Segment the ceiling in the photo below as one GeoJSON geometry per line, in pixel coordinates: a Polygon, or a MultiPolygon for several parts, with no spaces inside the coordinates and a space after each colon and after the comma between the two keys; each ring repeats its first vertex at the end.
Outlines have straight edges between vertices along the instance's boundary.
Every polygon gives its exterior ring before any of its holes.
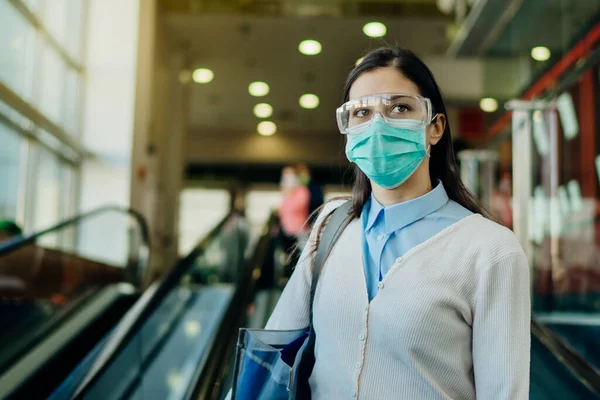
{"type": "Polygon", "coordinates": [[[569,49],[577,38],[584,31],[590,28],[591,24],[598,21],[600,10],[600,0],[525,0],[514,17],[508,24],[498,39],[487,51],[487,55],[498,57],[528,55],[533,46],[547,46],[554,54],[558,55],[569,49]]]}
{"type": "MultiPolygon", "coordinates": [[[[515,72],[528,62],[528,53],[534,45],[547,45],[555,55],[565,50],[585,25],[598,16],[600,0],[512,0],[520,6],[500,26],[485,46],[485,66],[481,59],[447,57],[452,32],[457,33],[453,16],[442,14],[437,7],[437,0],[159,0],[171,49],[184,52],[190,69],[208,68],[215,72],[214,80],[207,84],[191,83],[190,98],[189,131],[196,137],[211,135],[230,141],[243,136],[256,136],[256,127],[260,120],[253,115],[253,107],[260,102],[267,102],[275,108],[271,119],[278,125],[278,136],[336,133],[335,110],[341,102],[341,91],[346,77],[358,58],[367,51],[385,45],[397,45],[411,49],[427,61],[444,90],[451,93],[447,100],[472,106],[484,95],[493,95],[480,88],[486,79],[492,79],[499,86],[521,86],[526,82],[515,72]],[[383,39],[370,39],[362,33],[363,24],[374,20],[384,22],[389,30],[383,39]],[[321,54],[312,57],[299,54],[298,45],[304,39],[315,39],[321,42],[323,49],[321,54]],[[254,81],[264,81],[270,85],[270,92],[265,98],[254,98],[248,94],[248,85],[254,81]],[[298,104],[299,97],[307,92],[320,96],[320,106],[314,110],[304,110],[298,104]],[[505,68],[516,59],[514,68],[505,68]],[[492,70],[484,78],[484,70],[492,70]]],[[[491,19],[479,18],[478,24],[487,25],[500,18],[492,14],[491,19]]],[[[475,29],[471,36],[478,36],[475,29]]]]}
{"type": "Polygon", "coordinates": [[[341,101],[341,91],[346,77],[358,58],[366,51],[388,43],[409,48],[424,56],[441,55],[446,51],[447,43],[445,31],[448,20],[442,17],[377,18],[387,25],[388,32],[384,40],[367,38],[362,31],[363,25],[373,19],[358,17],[337,18],[321,17],[310,18],[225,15],[211,15],[169,14],[166,20],[170,37],[188,53],[191,69],[205,67],[215,72],[214,80],[208,84],[192,84],[191,99],[190,128],[195,131],[230,132],[254,132],[259,121],[253,114],[254,104],[266,101],[274,107],[273,120],[281,132],[330,132],[336,130],[334,114],[341,101]],[[321,55],[305,56],[298,51],[298,44],[305,39],[315,39],[321,42],[323,49],[321,55]],[[254,98],[248,94],[248,84],[256,80],[267,82],[271,91],[265,98],[254,98]],[[304,110],[299,105],[299,97],[306,93],[314,93],[320,97],[320,106],[314,110],[304,110]]]}
{"type": "Polygon", "coordinates": [[[169,13],[206,14],[230,14],[241,15],[311,17],[326,16],[330,17],[383,16],[391,17],[442,16],[437,6],[437,0],[160,0],[161,8],[169,13]]]}

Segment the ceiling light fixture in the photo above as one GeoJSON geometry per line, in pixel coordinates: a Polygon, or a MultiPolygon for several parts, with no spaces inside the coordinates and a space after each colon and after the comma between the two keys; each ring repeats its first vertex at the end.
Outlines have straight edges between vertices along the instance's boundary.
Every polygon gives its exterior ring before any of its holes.
{"type": "Polygon", "coordinates": [[[273,107],[269,104],[265,103],[260,103],[255,105],[254,109],[254,113],[256,117],[261,118],[268,118],[272,115],[273,111],[273,107]]]}
{"type": "Polygon", "coordinates": [[[547,61],[551,56],[551,52],[548,47],[542,46],[537,46],[532,48],[531,52],[531,56],[534,60],[544,62],[542,61],[547,61]]]}
{"type": "Polygon", "coordinates": [[[195,70],[194,71],[192,75],[192,79],[197,83],[205,84],[211,82],[214,78],[214,74],[212,70],[205,68],[199,68],[195,70]]]}
{"type": "Polygon", "coordinates": [[[363,26],[363,33],[367,36],[373,38],[380,38],[386,35],[387,31],[386,25],[380,22],[369,22],[363,26]]]}
{"type": "Polygon", "coordinates": [[[299,103],[302,108],[309,109],[314,109],[318,107],[320,102],[319,98],[317,95],[313,94],[303,94],[299,99],[299,103]]]}
{"type": "Polygon", "coordinates": [[[270,89],[268,84],[264,82],[256,81],[258,82],[253,82],[250,84],[248,89],[250,94],[251,95],[255,97],[261,97],[265,96],[269,93],[270,89]]]}
{"type": "Polygon", "coordinates": [[[492,98],[484,98],[480,100],[480,108],[485,112],[492,113],[490,112],[495,112],[498,108],[498,103],[496,99],[492,98]]]}
{"type": "Polygon", "coordinates": [[[355,65],[356,66],[358,66],[364,59],[364,57],[359,58],[356,62],[355,65]]]}
{"type": "Polygon", "coordinates": [[[277,130],[277,128],[276,124],[270,121],[263,121],[258,124],[257,129],[258,133],[263,136],[271,136],[275,134],[277,130]]]}
{"type": "Polygon", "coordinates": [[[315,40],[305,40],[300,43],[298,48],[301,53],[305,55],[316,55],[322,52],[322,47],[321,43],[315,40]]]}

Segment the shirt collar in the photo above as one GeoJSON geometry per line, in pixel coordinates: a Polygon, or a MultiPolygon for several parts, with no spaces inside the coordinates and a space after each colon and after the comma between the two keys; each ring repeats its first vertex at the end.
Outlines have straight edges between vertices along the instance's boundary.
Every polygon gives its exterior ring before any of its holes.
{"type": "Polygon", "coordinates": [[[365,231],[370,230],[376,222],[382,223],[385,231],[384,233],[388,235],[411,224],[436,211],[446,204],[449,199],[443,185],[439,181],[434,189],[422,196],[408,201],[392,205],[387,207],[380,204],[372,193],[370,200],[367,205],[368,211],[365,231]]]}

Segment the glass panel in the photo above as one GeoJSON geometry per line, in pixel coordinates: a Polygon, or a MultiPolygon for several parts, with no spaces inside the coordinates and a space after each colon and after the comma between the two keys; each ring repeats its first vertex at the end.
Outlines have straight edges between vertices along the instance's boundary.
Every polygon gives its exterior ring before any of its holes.
{"type": "Polygon", "coordinates": [[[541,400],[570,399],[593,399],[597,397],[586,384],[558,359],[537,337],[532,335],[531,350],[530,389],[530,399],[541,400]]]}
{"type": "Polygon", "coordinates": [[[46,2],[43,18],[43,22],[49,32],[67,51],[71,55],[76,59],[80,59],[81,53],[82,21],[83,0],[53,0],[50,2],[46,2]]]}
{"type": "Polygon", "coordinates": [[[69,0],[54,0],[50,1],[46,1],[42,18],[42,22],[45,26],[50,34],[64,47],[66,41],[68,24],[69,0]]]}
{"type": "Polygon", "coordinates": [[[23,98],[30,99],[32,90],[32,76],[34,60],[35,40],[35,30],[8,1],[0,1],[0,80],[23,98]]]}
{"type": "Polygon", "coordinates": [[[39,105],[41,112],[54,122],[60,125],[64,125],[65,106],[64,95],[66,86],[67,74],[67,68],[63,60],[57,52],[44,41],[42,52],[42,57],[41,72],[39,105]]]}
{"type": "Polygon", "coordinates": [[[31,12],[35,14],[39,14],[41,6],[42,6],[43,0],[24,0],[24,2],[31,12]]]}
{"type": "MultiPolygon", "coordinates": [[[[37,159],[37,165],[35,168],[35,179],[33,220],[32,229],[36,231],[48,228],[59,222],[61,216],[60,209],[61,191],[62,189],[61,184],[60,165],[58,159],[51,153],[42,148],[38,147],[36,151],[37,159]]],[[[50,235],[40,239],[43,246],[54,247],[59,243],[57,235],[50,235]]]]}
{"type": "Polygon", "coordinates": [[[23,140],[21,136],[10,130],[5,126],[0,123],[0,215],[0,219],[6,219],[15,220],[17,216],[18,201],[19,197],[20,172],[20,160],[21,148],[23,140]]]}
{"type": "Polygon", "coordinates": [[[527,111],[519,111],[518,115],[526,117],[521,124],[514,118],[515,125],[524,127],[520,135],[513,134],[513,140],[529,136],[531,143],[531,152],[515,148],[513,163],[518,166],[513,177],[518,188],[532,178],[527,186],[531,193],[529,197],[515,193],[515,201],[521,205],[529,203],[523,215],[530,220],[514,218],[514,224],[522,228],[528,225],[528,239],[523,246],[531,253],[533,268],[533,309],[536,319],[565,340],[591,364],[600,365],[598,330],[600,323],[600,267],[599,202],[600,194],[599,179],[595,167],[600,141],[600,128],[597,123],[598,105],[595,95],[598,91],[597,66],[590,70],[582,72],[581,76],[568,87],[552,96],[554,103],[527,111]]]}
{"type": "MultiPolygon", "coordinates": [[[[138,221],[128,214],[117,210],[107,210],[79,220],[63,228],[52,231],[36,239],[34,243],[4,254],[0,243],[0,318],[4,327],[0,331],[0,340],[6,345],[0,347],[0,371],[26,351],[32,340],[39,338],[62,322],[73,310],[103,288],[116,283],[129,282],[137,285],[147,266],[147,246],[138,221]],[[126,250],[118,256],[112,254],[102,257],[94,257],[91,253],[100,254],[93,244],[102,246],[108,238],[118,238],[124,241],[119,247],[126,250]],[[71,238],[70,242],[59,243],[59,238],[71,238]],[[96,229],[103,226],[111,226],[111,231],[96,229]],[[81,233],[86,232],[87,236],[82,239],[81,233]],[[53,243],[52,249],[44,243],[53,243]],[[84,242],[85,246],[77,245],[84,242]]],[[[120,286],[133,292],[132,286],[120,286]]]]}
{"type": "Polygon", "coordinates": [[[64,129],[69,133],[75,136],[80,136],[81,134],[80,126],[81,106],[81,80],[79,75],[75,70],[69,69],[66,78],[64,115],[62,119],[64,129]]]}

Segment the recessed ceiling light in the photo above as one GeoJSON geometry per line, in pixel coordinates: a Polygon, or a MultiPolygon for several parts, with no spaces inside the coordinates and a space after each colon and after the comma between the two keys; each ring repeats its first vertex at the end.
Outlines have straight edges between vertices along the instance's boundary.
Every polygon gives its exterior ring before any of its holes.
{"type": "Polygon", "coordinates": [[[383,23],[379,22],[369,22],[363,26],[363,33],[368,36],[374,38],[379,38],[385,36],[387,32],[387,28],[386,27],[383,23]]]}
{"type": "Polygon", "coordinates": [[[212,81],[214,77],[214,74],[212,70],[205,68],[200,68],[193,71],[192,77],[195,82],[204,84],[212,81]]]}
{"type": "Polygon", "coordinates": [[[364,57],[359,58],[356,62],[355,65],[356,66],[358,66],[364,59],[364,57]]]}
{"type": "Polygon", "coordinates": [[[261,97],[265,96],[269,93],[270,89],[268,84],[264,82],[256,81],[258,82],[252,82],[249,86],[249,94],[255,97],[261,97]]]}
{"type": "Polygon", "coordinates": [[[316,55],[322,52],[322,46],[319,41],[313,40],[305,40],[300,43],[298,48],[301,53],[305,55],[316,55]]]}
{"type": "Polygon", "coordinates": [[[498,108],[498,103],[496,99],[492,98],[484,98],[480,100],[480,108],[485,112],[495,112],[498,108]]]}
{"type": "Polygon", "coordinates": [[[304,94],[300,97],[299,102],[300,106],[306,109],[314,109],[318,107],[319,105],[319,98],[317,95],[311,94],[304,94]]]}
{"type": "Polygon", "coordinates": [[[271,136],[275,134],[277,130],[277,128],[276,124],[270,121],[263,121],[258,124],[257,129],[257,130],[260,135],[267,136],[271,136]]]}
{"type": "Polygon", "coordinates": [[[534,60],[539,61],[547,61],[551,56],[551,52],[547,47],[543,46],[537,46],[532,48],[531,52],[531,56],[534,60]]]}
{"type": "Polygon", "coordinates": [[[256,117],[261,118],[267,118],[271,116],[273,112],[273,107],[269,104],[265,103],[261,103],[254,106],[254,113],[256,117]]]}

